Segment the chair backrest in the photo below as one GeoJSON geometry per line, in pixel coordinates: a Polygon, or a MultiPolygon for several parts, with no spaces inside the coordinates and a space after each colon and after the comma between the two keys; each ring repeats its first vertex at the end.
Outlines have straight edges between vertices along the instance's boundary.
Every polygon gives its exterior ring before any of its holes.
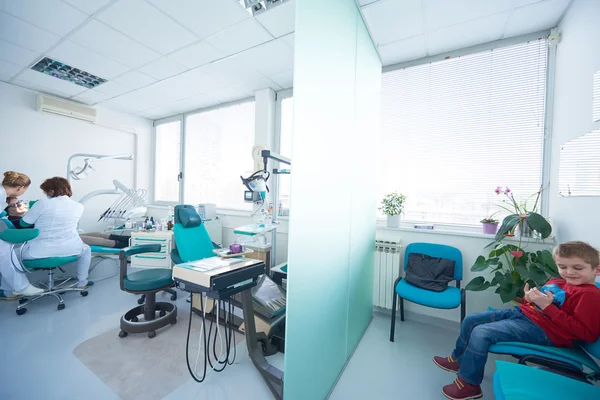
{"type": "Polygon", "coordinates": [[[431,257],[448,259],[455,262],[454,273],[454,279],[458,281],[462,280],[463,272],[463,268],[462,253],[456,248],[451,246],[429,243],[410,243],[406,249],[404,259],[404,270],[406,270],[409,256],[409,254],[414,253],[424,254],[431,257]]]}
{"type": "Polygon", "coordinates": [[[175,217],[174,234],[175,244],[180,257],[185,262],[193,261],[214,256],[213,251],[214,247],[210,237],[200,217],[193,206],[189,205],[177,205],[175,208],[175,217]]]}
{"type": "MultiPolygon", "coordinates": [[[[589,354],[598,359],[600,359],[600,336],[595,342],[589,343],[584,343],[582,346],[589,354]]],[[[600,289],[600,282],[596,282],[596,284],[600,289]]]]}

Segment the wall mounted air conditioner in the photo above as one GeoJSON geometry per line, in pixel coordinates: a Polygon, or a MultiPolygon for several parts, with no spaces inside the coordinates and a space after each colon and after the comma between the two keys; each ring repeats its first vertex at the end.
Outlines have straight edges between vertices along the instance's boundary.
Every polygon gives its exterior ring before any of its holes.
{"type": "Polygon", "coordinates": [[[96,123],[96,109],[81,104],[66,100],[45,95],[39,94],[37,98],[37,110],[40,111],[64,116],[73,118],[92,123],[96,123]]]}

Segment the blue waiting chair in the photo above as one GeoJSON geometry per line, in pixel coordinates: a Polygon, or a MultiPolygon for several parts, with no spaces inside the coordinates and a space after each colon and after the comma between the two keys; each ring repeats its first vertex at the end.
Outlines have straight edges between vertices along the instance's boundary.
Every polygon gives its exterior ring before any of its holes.
{"type": "MultiPolygon", "coordinates": [[[[600,380],[600,366],[591,356],[600,359],[600,337],[594,343],[578,343],[572,348],[548,346],[543,346],[519,342],[500,342],[491,346],[488,352],[497,354],[510,355],[516,358],[519,364],[523,364],[532,363],[552,370],[559,374],[583,381],[600,380]]],[[[600,283],[596,284],[600,287],[600,283]]]]}
{"type": "Polygon", "coordinates": [[[496,371],[493,378],[493,389],[496,400],[520,400],[524,399],[533,400],[564,399],[600,399],[600,387],[588,384],[540,369],[503,361],[496,361],[496,371]]]}
{"type": "Polygon", "coordinates": [[[431,257],[448,259],[455,261],[454,272],[454,278],[456,282],[456,287],[448,286],[443,292],[436,292],[416,287],[400,277],[394,282],[394,293],[392,307],[392,316],[390,338],[390,342],[394,341],[396,311],[396,301],[399,296],[400,302],[401,321],[404,321],[404,300],[429,307],[441,309],[453,309],[461,306],[461,323],[465,316],[466,306],[465,290],[460,288],[460,283],[462,279],[463,269],[462,255],[459,249],[450,246],[430,243],[411,243],[406,249],[404,259],[404,272],[406,270],[410,253],[424,254],[431,257]]]}

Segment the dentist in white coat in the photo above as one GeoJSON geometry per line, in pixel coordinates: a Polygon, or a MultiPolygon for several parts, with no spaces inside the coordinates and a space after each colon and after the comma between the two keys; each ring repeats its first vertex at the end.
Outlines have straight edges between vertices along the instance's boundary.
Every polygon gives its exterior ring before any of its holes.
{"type": "MultiPolygon", "coordinates": [[[[19,295],[28,296],[33,296],[42,293],[43,290],[30,284],[25,274],[16,270],[12,264],[12,260],[17,260],[16,254],[11,251],[11,244],[0,240],[0,273],[2,276],[0,287],[0,300],[15,300],[19,295]]],[[[15,197],[22,195],[29,188],[31,181],[27,175],[12,171],[6,171],[4,175],[0,189],[0,216],[3,216],[4,210],[7,206],[6,199],[8,196],[15,197]]]]}
{"type": "Polygon", "coordinates": [[[78,256],[77,265],[77,272],[78,282],[77,287],[84,288],[94,283],[87,281],[91,259],[91,248],[80,239],[77,229],[78,223],[84,209],[83,205],[71,199],[72,193],[70,183],[63,177],[53,177],[44,181],[40,187],[48,197],[36,202],[26,214],[21,218],[21,226],[25,227],[35,224],[35,228],[40,231],[39,236],[26,244],[23,253],[23,259],[34,259],[52,257],[78,256]]]}

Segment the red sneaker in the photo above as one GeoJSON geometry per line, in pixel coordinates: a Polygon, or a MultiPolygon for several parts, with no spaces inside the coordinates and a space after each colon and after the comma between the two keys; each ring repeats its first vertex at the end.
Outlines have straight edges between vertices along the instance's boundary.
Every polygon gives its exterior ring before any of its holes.
{"type": "Polygon", "coordinates": [[[445,357],[434,356],[433,361],[434,363],[442,369],[451,372],[457,373],[459,369],[460,365],[459,364],[456,360],[454,360],[452,356],[447,357],[443,358],[445,357]]]}
{"type": "Polygon", "coordinates": [[[442,391],[445,397],[452,400],[461,400],[478,399],[483,397],[482,391],[479,385],[473,385],[466,382],[459,377],[457,377],[453,384],[447,385],[443,387],[442,391]]]}

